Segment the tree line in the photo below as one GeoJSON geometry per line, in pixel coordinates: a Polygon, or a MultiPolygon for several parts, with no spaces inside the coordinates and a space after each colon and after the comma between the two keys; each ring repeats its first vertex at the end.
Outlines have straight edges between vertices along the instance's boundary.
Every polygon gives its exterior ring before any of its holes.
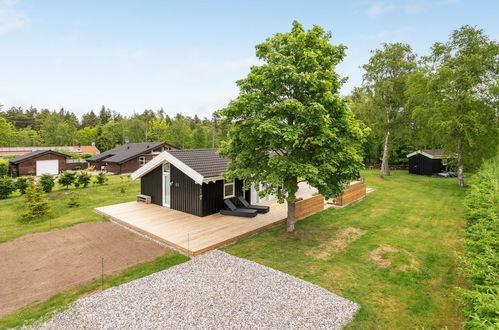
{"type": "Polygon", "coordinates": [[[51,111],[47,109],[12,107],[3,111],[0,105],[0,146],[54,146],[77,145],[89,145],[93,143],[102,151],[108,150],[124,143],[155,141],[163,141],[183,149],[217,147],[227,131],[218,123],[215,115],[211,119],[186,116],[179,113],[171,117],[162,109],[157,111],[145,110],[141,113],[130,116],[124,116],[103,106],[99,112],[90,111],[84,114],[80,119],[72,112],[62,109],[58,111],[51,111]]]}

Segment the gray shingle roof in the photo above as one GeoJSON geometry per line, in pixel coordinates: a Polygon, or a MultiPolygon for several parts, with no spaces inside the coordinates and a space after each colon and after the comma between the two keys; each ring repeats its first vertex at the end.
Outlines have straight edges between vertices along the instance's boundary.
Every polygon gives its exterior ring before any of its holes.
{"type": "Polygon", "coordinates": [[[205,177],[210,177],[219,176],[223,174],[227,168],[228,159],[223,158],[218,155],[215,149],[194,149],[190,150],[179,150],[167,151],[169,153],[200,174],[205,177]]]}
{"type": "Polygon", "coordinates": [[[97,161],[104,160],[111,163],[121,163],[129,159],[133,158],[165,144],[167,144],[163,142],[145,142],[141,143],[133,143],[125,144],[121,146],[104,152],[98,155],[91,157],[87,158],[87,161],[97,161]]]}
{"type": "Polygon", "coordinates": [[[37,150],[20,156],[9,159],[9,162],[15,164],[30,158],[34,157],[47,153],[54,153],[59,154],[65,156],[69,158],[69,156],[52,150],[37,150]]]}

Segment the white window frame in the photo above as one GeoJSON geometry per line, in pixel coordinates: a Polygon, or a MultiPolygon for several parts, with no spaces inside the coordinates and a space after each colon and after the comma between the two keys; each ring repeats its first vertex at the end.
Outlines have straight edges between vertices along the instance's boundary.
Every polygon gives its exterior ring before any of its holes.
{"type": "Polygon", "coordinates": [[[224,179],[223,193],[224,199],[235,197],[235,180],[231,182],[226,182],[224,179]],[[232,187],[232,194],[230,195],[226,195],[226,187],[228,186],[231,185],[232,187]]]}
{"type": "Polygon", "coordinates": [[[146,164],[146,160],[145,156],[139,156],[139,162],[140,166],[142,166],[146,164]]]}

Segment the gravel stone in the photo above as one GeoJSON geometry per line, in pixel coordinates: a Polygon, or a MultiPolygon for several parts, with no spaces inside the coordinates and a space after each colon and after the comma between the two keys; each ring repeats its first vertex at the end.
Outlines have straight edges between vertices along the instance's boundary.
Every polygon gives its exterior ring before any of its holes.
{"type": "Polygon", "coordinates": [[[352,319],[359,306],[318,286],[262,265],[215,250],[168,269],[79,300],[44,323],[34,326],[41,329],[178,329],[218,329],[222,328],[253,329],[290,329],[294,328],[319,329],[339,329],[352,319]]]}

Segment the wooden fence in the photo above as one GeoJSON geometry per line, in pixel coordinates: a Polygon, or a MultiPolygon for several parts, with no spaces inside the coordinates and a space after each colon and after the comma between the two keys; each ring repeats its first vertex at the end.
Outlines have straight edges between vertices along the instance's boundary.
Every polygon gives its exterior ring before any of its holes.
{"type": "Polygon", "coordinates": [[[355,181],[355,182],[350,183],[345,190],[342,195],[338,196],[334,204],[337,205],[342,206],[346,205],[363,197],[366,195],[366,187],[365,183],[359,181],[355,181]]]}
{"type": "Polygon", "coordinates": [[[296,202],[295,214],[296,220],[299,220],[316,213],[320,211],[324,210],[324,198],[321,194],[314,196],[296,202]]]}

